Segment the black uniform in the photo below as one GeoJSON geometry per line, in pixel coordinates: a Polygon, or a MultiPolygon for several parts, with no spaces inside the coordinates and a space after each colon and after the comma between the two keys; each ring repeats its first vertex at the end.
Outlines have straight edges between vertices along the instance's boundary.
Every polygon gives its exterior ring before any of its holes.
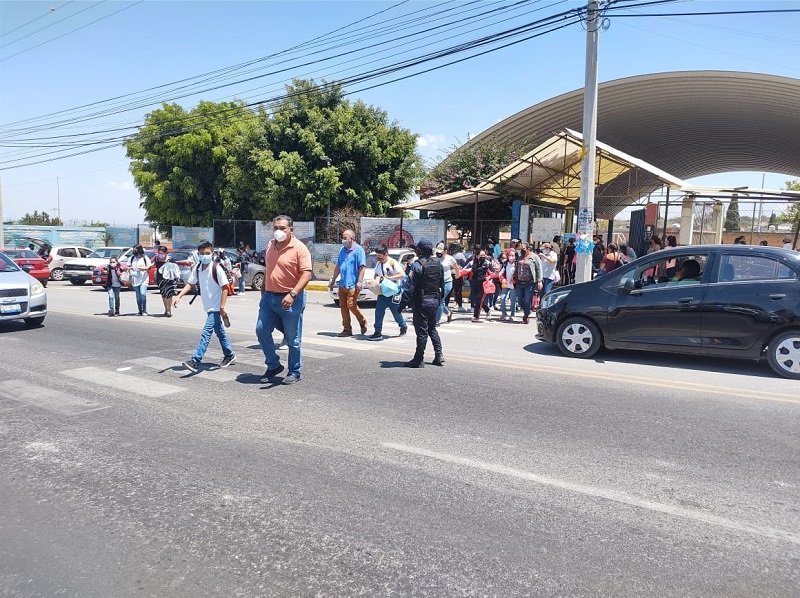
{"type": "Polygon", "coordinates": [[[444,294],[444,272],[441,262],[430,255],[421,258],[412,264],[410,278],[412,301],[413,322],[417,338],[414,358],[405,365],[409,367],[424,367],[423,360],[428,338],[430,338],[434,348],[435,356],[433,364],[438,365],[443,365],[444,361],[440,336],[436,328],[436,317],[440,302],[444,294]]]}

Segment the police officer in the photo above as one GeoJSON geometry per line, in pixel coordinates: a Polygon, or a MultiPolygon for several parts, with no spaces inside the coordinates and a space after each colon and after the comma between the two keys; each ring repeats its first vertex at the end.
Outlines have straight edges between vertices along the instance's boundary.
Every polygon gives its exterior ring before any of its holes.
{"type": "Polygon", "coordinates": [[[429,335],[433,345],[435,354],[433,365],[443,366],[445,362],[442,351],[441,339],[436,328],[436,315],[441,300],[444,295],[444,272],[440,261],[432,256],[433,248],[432,242],[427,239],[422,239],[417,243],[416,252],[419,257],[412,265],[409,272],[408,289],[411,296],[411,303],[413,315],[413,322],[417,338],[416,351],[413,359],[405,364],[406,368],[424,368],[423,358],[429,335]]]}

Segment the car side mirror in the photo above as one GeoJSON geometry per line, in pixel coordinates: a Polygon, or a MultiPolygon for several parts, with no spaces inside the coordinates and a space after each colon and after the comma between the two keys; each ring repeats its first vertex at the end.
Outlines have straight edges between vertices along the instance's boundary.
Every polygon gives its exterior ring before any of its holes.
{"type": "Polygon", "coordinates": [[[632,278],[625,281],[624,285],[622,287],[622,291],[627,294],[628,294],[636,290],[638,290],[642,288],[641,280],[635,280],[632,278]]]}

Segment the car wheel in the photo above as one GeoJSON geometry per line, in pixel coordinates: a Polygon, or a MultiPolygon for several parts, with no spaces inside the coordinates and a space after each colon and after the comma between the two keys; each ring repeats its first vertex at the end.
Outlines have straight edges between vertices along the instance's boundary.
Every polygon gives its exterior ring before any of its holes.
{"type": "Polygon", "coordinates": [[[260,291],[263,285],[264,279],[264,274],[260,272],[254,275],[252,281],[251,286],[254,291],[260,291]]]}
{"type": "Polygon", "coordinates": [[[597,326],[592,322],[584,318],[575,318],[568,319],[559,326],[556,336],[556,342],[560,350],[567,356],[581,358],[587,358],[591,357],[597,353],[601,346],[601,335],[597,326]]]}
{"type": "Polygon", "coordinates": [[[62,281],[64,277],[63,270],[59,268],[58,268],[51,270],[51,279],[55,281],[62,281]]]}
{"type": "Polygon", "coordinates": [[[795,330],[782,333],[774,337],[770,342],[767,348],[768,361],[771,368],[779,375],[786,378],[795,379],[800,379],[800,330],[795,330]]]}
{"type": "Polygon", "coordinates": [[[84,285],[86,281],[85,279],[76,279],[72,278],[74,279],[70,279],[71,284],[78,286],[84,285]]]}
{"type": "Polygon", "coordinates": [[[35,327],[42,326],[45,319],[45,317],[37,317],[35,318],[24,318],[24,322],[26,326],[31,328],[35,327]]]}

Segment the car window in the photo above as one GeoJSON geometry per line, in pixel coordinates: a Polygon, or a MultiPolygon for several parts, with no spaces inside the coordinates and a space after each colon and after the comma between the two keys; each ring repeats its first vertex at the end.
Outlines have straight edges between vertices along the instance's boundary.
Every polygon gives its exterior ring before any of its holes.
{"type": "Polygon", "coordinates": [[[718,281],[723,282],[756,281],[762,280],[789,280],[797,278],[797,274],[794,270],[777,260],[765,256],[745,255],[723,255],[719,265],[718,281]]]}
{"type": "Polygon", "coordinates": [[[23,259],[38,259],[39,257],[36,253],[30,250],[26,249],[18,249],[5,251],[6,255],[12,258],[23,259]]]}
{"type": "Polygon", "coordinates": [[[4,254],[0,253],[0,272],[15,272],[19,270],[19,267],[8,257],[4,254]]]}
{"type": "Polygon", "coordinates": [[[79,248],[78,251],[80,254],[80,256],[85,258],[86,257],[90,254],[91,254],[91,250],[86,249],[82,248],[79,248]]]}
{"type": "Polygon", "coordinates": [[[190,261],[191,251],[170,251],[168,254],[171,261],[175,262],[184,261],[190,261]]]}
{"type": "Polygon", "coordinates": [[[645,262],[626,272],[619,278],[619,284],[623,285],[629,280],[633,280],[636,288],[668,288],[700,283],[705,272],[709,254],[693,253],[680,255],[673,254],[669,257],[653,256],[645,262]]]}
{"type": "Polygon", "coordinates": [[[369,254],[366,258],[365,264],[366,268],[370,268],[374,269],[376,267],[377,263],[377,255],[375,254],[369,254]]]}
{"type": "Polygon", "coordinates": [[[64,257],[71,258],[73,258],[77,257],[77,253],[75,249],[73,248],[63,248],[58,250],[58,255],[64,257]]]}

